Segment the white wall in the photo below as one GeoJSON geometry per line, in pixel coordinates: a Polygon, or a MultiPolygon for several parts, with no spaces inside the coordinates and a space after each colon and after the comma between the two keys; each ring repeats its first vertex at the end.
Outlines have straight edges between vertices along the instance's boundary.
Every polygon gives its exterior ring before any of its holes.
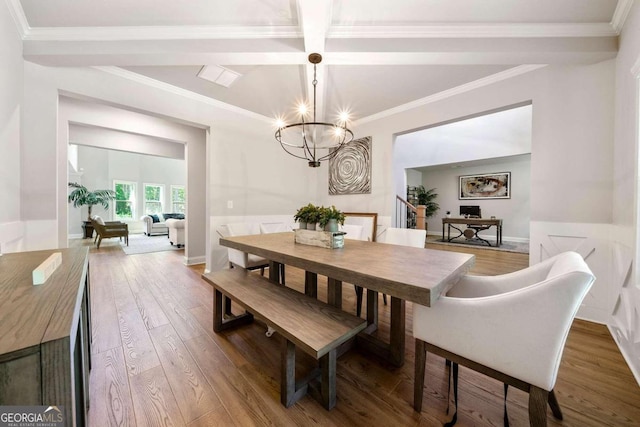
{"type": "Polygon", "coordinates": [[[615,167],[613,171],[613,224],[611,232],[613,242],[612,261],[614,271],[610,304],[609,309],[612,314],[610,329],[613,336],[634,373],[636,379],[640,384],[640,349],[638,345],[640,334],[640,285],[638,281],[639,240],[638,221],[639,186],[638,151],[638,131],[640,111],[640,4],[635,1],[620,37],[619,52],[616,61],[615,144],[613,152],[615,167]]]}
{"type": "MultiPolygon", "coordinates": [[[[553,251],[578,246],[585,240],[596,243],[595,251],[589,252],[587,261],[599,278],[580,313],[582,317],[606,323],[609,315],[602,309],[608,302],[612,272],[610,260],[611,242],[600,238],[600,224],[610,224],[612,219],[614,99],[614,85],[615,61],[607,61],[591,65],[579,66],[549,66],[444,99],[399,114],[362,124],[355,129],[356,137],[373,136],[373,179],[372,194],[369,198],[369,211],[390,216],[394,212],[396,191],[392,173],[395,136],[408,131],[531,101],[533,114],[531,136],[531,180],[530,217],[538,235],[530,234],[531,262],[535,263],[553,254],[553,251]],[[557,224],[565,224],[567,228],[576,226],[583,230],[596,230],[593,236],[567,236],[565,241],[554,246],[544,244],[557,224]]],[[[340,196],[346,206],[360,199],[356,196],[340,196]]],[[[320,181],[325,187],[327,177],[324,169],[320,181]]],[[[326,197],[323,201],[333,202],[337,198],[326,197]]]]}
{"type": "MultiPolygon", "coordinates": [[[[150,125],[158,118],[171,118],[166,123],[179,123],[211,130],[207,136],[207,146],[193,150],[191,156],[187,142],[187,162],[198,161],[203,163],[202,168],[187,166],[188,171],[205,169],[204,175],[196,178],[210,190],[200,198],[187,189],[189,216],[193,219],[191,197],[198,197],[195,201],[204,204],[198,215],[205,216],[206,229],[202,232],[188,228],[187,254],[198,237],[205,246],[207,265],[211,261],[213,249],[219,250],[210,225],[216,216],[243,215],[279,212],[291,213],[302,204],[316,199],[317,180],[306,163],[285,154],[273,138],[273,128],[270,120],[220,107],[220,103],[191,94],[164,88],[163,84],[144,85],[119,73],[96,69],[52,68],[25,62],[25,87],[29,87],[29,94],[25,98],[24,132],[29,127],[39,128],[31,137],[22,141],[25,154],[34,163],[26,162],[24,203],[31,206],[36,194],[41,194],[39,208],[47,221],[37,221],[30,235],[28,249],[38,249],[43,241],[56,248],[67,235],[67,166],[68,128],[64,123],[82,123],[136,133],[165,137],[172,130],[163,129],[163,125],[150,125]],[[100,116],[93,111],[60,111],[57,125],[55,118],[58,112],[58,92],[124,107],[131,111],[118,110],[125,113],[143,112],[136,121],[120,118],[116,112],[108,116],[108,123],[99,123],[100,116]],[[131,128],[149,125],[144,133],[131,128]],[[53,191],[44,183],[56,181],[53,191]],[[233,201],[233,208],[228,208],[227,201],[233,201]],[[44,153],[40,160],[36,153],[44,153]]],[[[199,258],[200,254],[188,255],[187,263],[199,258]]],[[[94,104],[103,109],[107,105],[94,104]]],[[[189,176],[187,186],[193,182],[189,176]]],[[[179,141],[184,138],[167,138],[179,141]]]]}
{"type": "MultiPolygon", "coordinates": [[[[529,237],[530,213],[530,155],[523,155],[504,162],[479,166],[453,168],[433,168],[424,170],[422,184],[426,189],[435,188],[438,195],[436,202],[441,206],[436,215],[428,219],[428,230],[430,234],[442,234],[442,220],[447,210],[451,212],[452,216],[459,216],[459,205],[479,205],[484,219],[492,216],[503,219],[503,240],[528,241],[529,237]],[[462,200],[458,200],[459,176],[492,173],[494,172],[511,172],[511,199],[462,200]]],[[[495,228],[482,233],[483,238],[490,240],[495,239],[495,228]]]]}
{"type": "Polygon", "coordinates": [[[0,5],[0,61],[2,65],[0,69],[0,103],[0,197],[2,201],[2,209],[0,209],[0,253],[17,251],[22,248],[23,226],[21,219],[21,184],[20,125],[22,110],[23,72],[22,43],[8,9],[7,3],[3,1],[0,5]]]}
{"type": "MultiPolygon", "coordinates": [[[[129,181],[136,183],[137,195],[134,220],[128,221],[130,231],[134,233],[143,231],[143,222],[138,220],[144,213],[144,184],[163,184],[165,191],[163,205],[163,212],[171,212],[170,195],[170,185],[186,185],[186,165],[184,160],[159,157],[84,146],[78,146],[79,166],[82,170],[81,183],[91,190],[102,189],[113,189],[114,180],[129,181]]],[[[100,215],[106,220],[114,220],[114,203],[110,203],[110,207],[106,212],[100,205],[93,207],[93,214],[100,215]]],[[[81,223],[69,223],[69,235],[77,236],[82,234],[81,223]]],[[[87,207],[79,209],[70,207],[71,210],[80,210],[82,220],[87,219],[87,207]]]]}
{"type": "MultiPolygon", "coordinates": [[[[197,176],[192,181],[202,180],[202,171],[206,166],[206,158],[204,154],[206,142],[205,130],[174,119],[170,120],[164,118],[99,103],[95,100],[75,98],[65,91],[67,96],[60,96],[58,116],[58,160],[62,164],[62,158],[67,156],[68,146],[64,141],[74,140],[80,143],[141,153],[151,153],[159,156],[187,158],[185,152],[190,148],[203,151],[202,155],[189,157],[187,161],[187,174],[197,176]]],[[[187,219],[185,234],[185,263],[189,264],[203,262],[206,254],[208,231],[206,218],[196,216],[187,219]]],[[[193,205],[186,208],[195,212],[205,212],[207,199],[204,188],[197,186],[190,190],[187,182],[187,203],[193,205]]],[[[58,224],[59,231],[58,236],[60,246],[66,245],[68,224],[59,219],[58,224]]],[[[62,200],[58,200],[58,218],[64,218],[68,207],[62,200]]],[[[66,179],[63,169],[58,168],[58,188],[66,187],[66,179]]]]}

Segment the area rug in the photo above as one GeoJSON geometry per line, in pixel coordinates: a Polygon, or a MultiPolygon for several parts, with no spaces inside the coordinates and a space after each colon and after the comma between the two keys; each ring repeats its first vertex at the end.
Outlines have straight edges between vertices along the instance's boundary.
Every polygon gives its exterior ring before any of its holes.
{"type": "Polygon", "coordinates": [[[153,236],[147,236],[143,234],[131,234],[129,237],[129,246],[126,245],[124,241],[120,242],[121,247],[127,255],[148,253],[165,251],[180,250],[175,245],[171,245],[167,235],[153,236]]]}
{"type": "Polygon", "coordinates": [[[483,249],[508,252],[524,253],[529,254],[529,242],[520,242],[504,241],[499,247],[489,246],[484,242],[477,240],[455,239],[450,242],[444,241],[441,239],[437,240],[428,240],[427,243],[429,244],[444,245],[460,247],[472,247],[478,249],[483,249]]]}

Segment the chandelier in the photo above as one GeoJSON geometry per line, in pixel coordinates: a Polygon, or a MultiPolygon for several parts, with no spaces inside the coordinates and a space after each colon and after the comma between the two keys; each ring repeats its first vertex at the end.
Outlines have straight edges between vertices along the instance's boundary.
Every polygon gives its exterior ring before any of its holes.
{"type": "Polygon", "coordinates": [[[313,114],[312,121],[304,121],[309,112],[307,106],[303,104],[299,107],[300,123],[286,124],[282,120],[278,120],[275,138],[286,152],[295,157],[307,160],[310,167],[320,167],[320,162],[333,158],[344,145],[352,141],[354,136],[351,130],[346,127],[348,117],[347,113],[341,113],[337,124],[316,122],[316,88],[317,84],[316,67],[322,60],[322,56],[317,53],[311,53],[308,58],[314,67],[313,86],[313,114]]]}

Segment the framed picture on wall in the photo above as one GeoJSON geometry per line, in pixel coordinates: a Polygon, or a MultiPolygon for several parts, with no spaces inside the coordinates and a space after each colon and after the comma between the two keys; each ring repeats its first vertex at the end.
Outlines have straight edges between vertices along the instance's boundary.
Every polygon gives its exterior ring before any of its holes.
{"type": "Polygon", "coordinates": [[[468,175],[459,177],[459,200],[486,199],[507,199],[511,197],[511,172],[501,172],[499,173],[494,173],[478,175],[468,175]]]}

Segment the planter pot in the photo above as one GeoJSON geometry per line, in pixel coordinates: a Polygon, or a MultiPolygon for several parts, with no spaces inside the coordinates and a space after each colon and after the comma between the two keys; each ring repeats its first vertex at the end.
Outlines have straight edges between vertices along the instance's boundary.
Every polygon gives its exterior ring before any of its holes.
{"type": "Polygon", "coordinates": [[[310,230],[316,230],[317,226],[317,223],[307,223],[307,229],[310,230]]]}
{"type": "Polygon", "coordinates": [[[335,232],[339,231],[337,219],[330,219],[328,223],[324,226],[324,231],[335,232]]]}
{"type": "Polygon", "coordinates": [[[307,223],[305,222],[299,222],[299,229],[307,229],[307,223]]]}

